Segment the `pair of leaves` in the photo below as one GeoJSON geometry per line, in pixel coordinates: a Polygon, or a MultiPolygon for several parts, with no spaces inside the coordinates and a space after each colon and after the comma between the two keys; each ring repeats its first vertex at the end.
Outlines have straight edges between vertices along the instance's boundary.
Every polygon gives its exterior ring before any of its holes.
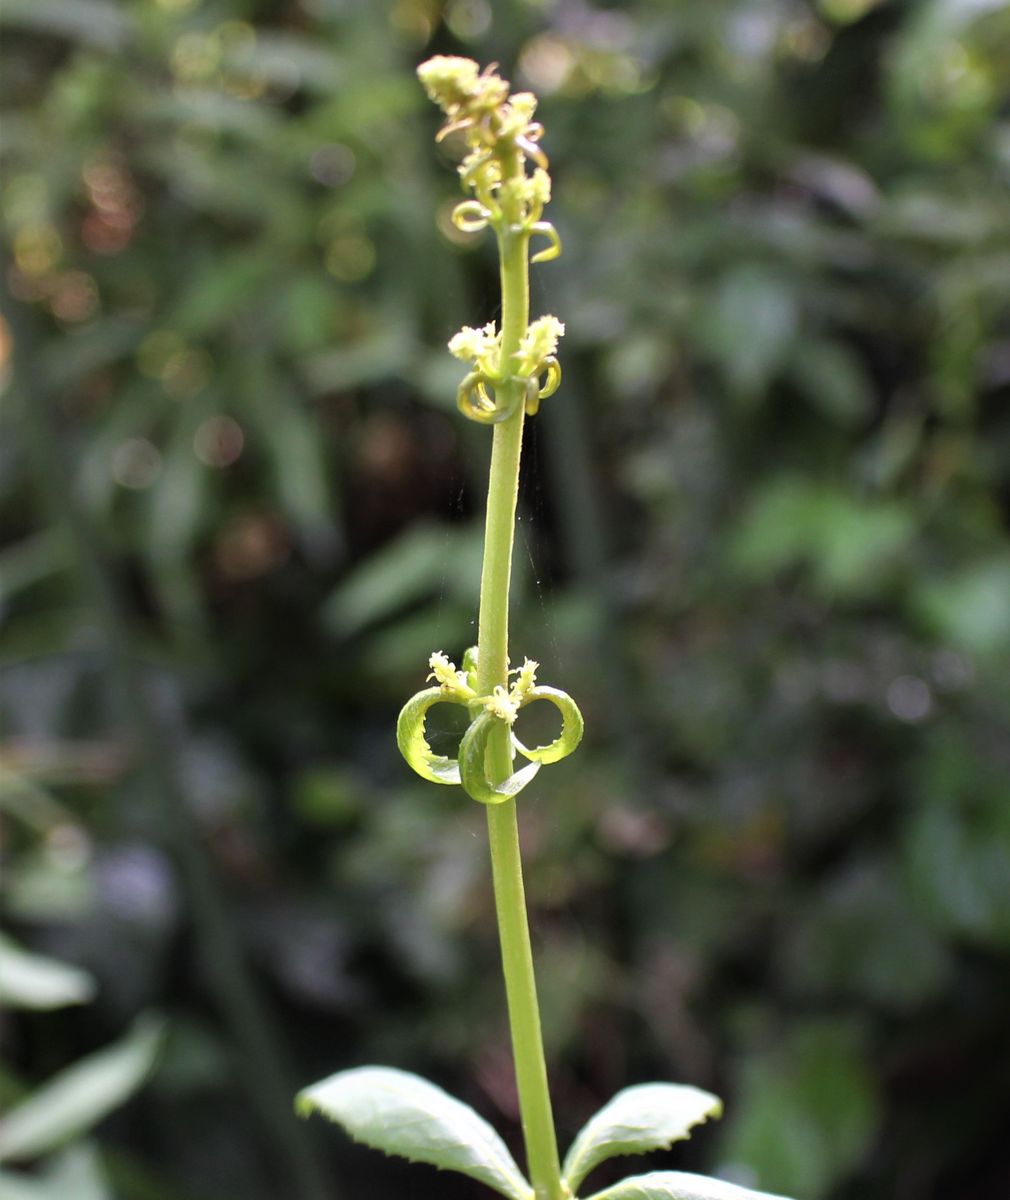
{"type": "MultiPolygon", "coordinates": [[[[471,1176],[511,1200],[533,1200],[533,1191],[499,1135],[480,1115],[441,1089],[415,1075],[390,1068],[367,1067],[341,1072],[302,1091],[296,1103],[300,1115],[318,1112],[341,1125],[352,1138],[383,1152],[471,1176]]],[[[564,1181],[573,1196],[587,1175],[608,1158],[663,1149],[689,1136],[694,1125],[721,1114],[722,1104],[715,1096],[693,1087],[654,1083],[629,1088],[619,1093],[587,1123],[571,1147],[563,1168],[564,1181]]],[[[593,1200],[769,1200],[773,1198],[719,1181],[677,1172],[660,1172],[629,1179],[597,1195],[593,1200]]]]}

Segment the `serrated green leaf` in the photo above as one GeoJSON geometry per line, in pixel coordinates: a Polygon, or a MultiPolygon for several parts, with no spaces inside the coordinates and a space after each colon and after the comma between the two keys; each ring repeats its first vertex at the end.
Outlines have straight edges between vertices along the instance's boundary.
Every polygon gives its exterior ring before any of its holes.
{"type": "Polygon", "coordinates": [[[0,1002],[15,1007],[42,1010],[54,1009],[70,1005],[85,1003],[93,997],[96,987],[91,976],[81,969],[49,958],[28,952],[4,935],[0,933],[0,1002]]]}
{"type": "Polygon", "coordinates": [[[366,1067],[341,1072],[300,1092],[295,1105],[302,1116],[317,1111],[341,1125],[352,1138],[385,1153],[468,1175],[513,1200],[532,1200],[533,1192],[500,1137],[474,1110],[418,1076],[392,1068],[366,1067]]]}
{"type": "Polygon", "coordinates": [[[589,1200],[785,1200],[787,1198],[735,1185],[718,1179],[681,1172],[656,1172],[645,1175],[629,1178],[593,1196],[589,1200]]]}
{"type": "Polygon", "coordinates": [[[717,1096],[691,1086],[660,1083],[632,1086],[616,1094],[584,1127],[574,1141],[565,1160],[563,1171],[565,1181],[574,1193],[585,1178],[597,1165],[611,1157],[668,1148],[674,1142],[688,1138],[694,1126],[722,1113],[722,1105],[717,1096]]]}
{"type": "Polygon", "coordinates": [[[57,1075],[0,1119],[0,1162],[33,1158],[71,1140],[96,1124],[128,1098],[140,1085],[151,1069],[162,1038],[161,1022],[144,1018],[122,1040],[81,1060],[57,1075]]]}

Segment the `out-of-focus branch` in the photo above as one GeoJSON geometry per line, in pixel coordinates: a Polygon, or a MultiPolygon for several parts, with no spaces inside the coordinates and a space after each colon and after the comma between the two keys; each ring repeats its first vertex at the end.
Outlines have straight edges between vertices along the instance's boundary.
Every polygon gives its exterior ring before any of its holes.
{"type": "MultiPolygon", "coordinates": [[[[0,289],[0,309],[10,328],[13,342],[12,403],[19,404],[36,485],[55,529],[67,538],[82,597],[92,612],[102,640],[113,716],[130,748],[132,763],[160,818],[167,846],[182,873],[202,962],[216,1003],[234,1041],[236,1069],[262,1126],[264,1143],[270,1146],[288,1194],[307,1200],[334,1200],[334,1187],[323,1180],[308,1130],[296,1121],[291,1103],[295,1090],[282,1050],[280,1034],[248,966],[233,919],[180,786],[170,747],[158,727],[136,648],[130,612],[120,598],[114,576],[96,530],[75,498],[73,471],[63,455],[54,407],[55,391],[47,379],[42,343],[30,310],[0,289]]],[[[7,278],[8,262],[0,257],[0,278],[7,278]]]]}

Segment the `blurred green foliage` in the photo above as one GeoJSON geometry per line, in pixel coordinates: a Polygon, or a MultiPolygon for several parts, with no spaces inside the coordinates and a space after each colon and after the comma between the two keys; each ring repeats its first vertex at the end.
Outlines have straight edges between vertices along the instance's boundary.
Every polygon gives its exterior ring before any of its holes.
{"type": "MultiPolygon", "coordinates": [[[[381,1060],[431,1075],[490,1115],[516,1145],[517,1128],[480,812],[452,789],[433,798],[396,757],[392,720],[436,647],[457,656],[472,639],[487,440],[453,413],[456,368],[442,347],[456,327],[493,318],[493,253],[449,224],[455,184],[436,156],[414,64],[434,52],[466,52],[541,94],[565,257],[536,271],[533,304],[566,320],[565,384],[532,425],[527,442],[513,643],[577,698],[588,718],[585,748],[523,806],[529,886],[562,1141],[618,1086],[650,1078],[690,1081],[725,1094],[729,1116],[674,1160],[812,1200],[988,1200],[1006,1193],[1010,1090],[1010,10],[998,0],[487,1],[5,0],[3,12],[4,387],[0,452],[0,800],[3,919],[46,987],[79,992],[2,1017],[5,1108],[122,1035],[136,1014],[163,1013],[168,1041],[149,1083],[97,1131],[6,1186],[13,1197],[406,1196],[400,1169],[289,1118],[294,1086],[344,1066],[381,1060]]],[[[475,1188],[421,1172],[409,1195],[472,1196],[475,1188]]],[[[100,1097],[72,1125],[83,1132],[112,1106],[100,1097]]]]}

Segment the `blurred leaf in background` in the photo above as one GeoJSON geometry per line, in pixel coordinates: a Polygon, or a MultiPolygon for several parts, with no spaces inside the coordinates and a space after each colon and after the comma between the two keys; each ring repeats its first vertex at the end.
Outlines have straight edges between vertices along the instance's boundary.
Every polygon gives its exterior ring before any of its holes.
{"type": "MultiPolygon", "coordinates": [[[[987,1200],[1008,1190],[1010,775],[1010,13],[998,0],[717,0],[709,5],[571,0],[313,0],[274,6],[251,0],[7,0],[3,6],[0,402],[0,908],[0,988],[35,1007],[2,1016],[4,1109],[113,1045],[139,1013],[164,1012],[168,1042],[145,1087],[73,1146],[4,1173],[0,1197],[113,1196],[120,1200],[395,1195],[399,1169],[293,1123],[289,1102],[300,1083],[371,1060],[430,1075],[519,1143],[480,814],[450,788],[436,799],[415,789],[394,748],[393,720],[436,647],[458,656],[472,641],[487,439],[456,420],[449,334],[496,317],[491,249],[450,224],[454,181],[430,152],[433,125],[412,71],[433,52],[475,56],[541,96],[565,257],[534,274],[533,305],[566,320],[565,384],[529,429],[515,571],[514,655],[530,654],[581,703],[589,731],[581,753],[525,804],[522,824],[562,1142],[619,1087],[650,1078],[687,1081],[726,1096],[727,1120],[656,1166],[705,1170],[817,1200],[987,1200]]],[[[453,1200],[477,1186],[420,1175],[409,1186],[453,1200]]]]}

